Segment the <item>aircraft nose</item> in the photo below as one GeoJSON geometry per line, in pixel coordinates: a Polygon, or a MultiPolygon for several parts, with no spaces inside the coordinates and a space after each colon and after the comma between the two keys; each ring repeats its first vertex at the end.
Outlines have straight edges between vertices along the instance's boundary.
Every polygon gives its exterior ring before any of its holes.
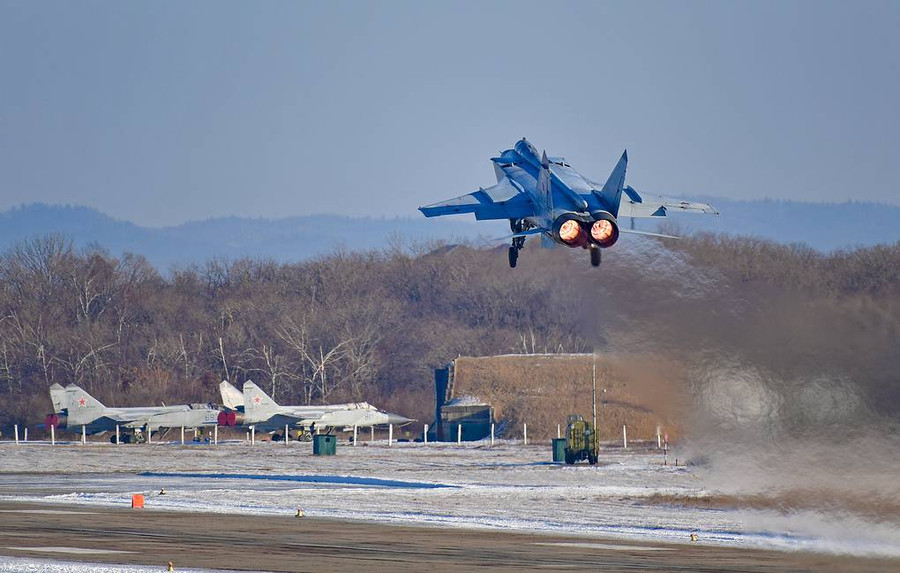
{"type": "Polygon", "coordinates": [[[387,423],[395,425],[403,425],[411,422],[415,420],[396,414],[392,413],[387,413],[387,423]]]}

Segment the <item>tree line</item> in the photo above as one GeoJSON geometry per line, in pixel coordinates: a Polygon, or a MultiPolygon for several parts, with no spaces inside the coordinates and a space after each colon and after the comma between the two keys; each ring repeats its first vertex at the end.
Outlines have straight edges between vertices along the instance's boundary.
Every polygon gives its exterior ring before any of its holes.
{"type": "MultiPolygon", "coordinates": [[[[653,339],[661,352],[678,353],[688,344],[728,344],[729,337],[718,336],[742,321],[760,322],[759,308],[776,300],[787,308],[800,301],[787,316],[793,321],[820,314],[854,320],[847,328],[875,353],[879,365],[894,365],[896,360],[883,355],[900,337],[900,244],[823,254],[801,246],[785,246],[756,239],[701,235],[665,247],[650,239],[640,251],[611,249],[599,271],[588,268],[581,253],[528,248],[518,269],[509,269],[501,249],[471,246],[397,244],[380,251],[357,252],[342,250],[310,260],[287,264],[262,259],[218,260],[159,272],[137,253],[114,257],[98,246],[76,250],[64,236],[47,236],[22,242],[0,256],[0,426],[39,423],[50,409],[48,385],[77,383],[109,406],[218,401],[217,383],[224,378],[238,385],[251,378],[280,402],[310,404],[361,399],[429,423],[433,405],[432,369],[458,356],[542,352],[589,352],[594,348],[617,350],[626,344],[653,339]],[[647,258],[664,255],[694,273],[655,274],[647,258]],[[719,286],[700,297],[689,294],[702,276],[719,286]],[[688,312],[704,314],[704,319],[688,318],[688,312]],[[689,335],[675,332],[689,324],[689,335]]],[[[841,355],[849,372],[870,372],[853,361],[867,358],[841,355]]],[[[751,335],[733,337],[735,349],[760,342],[751,335]]],[[[812,341],[812,352],[826,352],[830,345],[812,341]]],[[[897,383],[889,383],[886,396],[897,399],[897,383]]],[[[764,310],[764,320],[786,320],[764,310]]]]}

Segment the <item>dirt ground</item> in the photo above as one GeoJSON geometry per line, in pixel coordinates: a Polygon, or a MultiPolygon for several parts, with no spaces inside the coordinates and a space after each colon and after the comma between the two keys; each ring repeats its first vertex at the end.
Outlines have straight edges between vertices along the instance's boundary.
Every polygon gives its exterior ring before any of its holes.
{"type": "Polygon", "coordinates": [[[0,551],[1,555],[96,562],[159,565],[162,571],[169,560],[177,566],[251,571],[328,572],[364,570],[368,573],[415,571],[511,571],[534,570],[611,571],[809,571],[826,572],[898,570],[899,561],[776,551],[573,538],[548,535],[393,526],[323,519],[199,514],[91,507],[0,502],[0,551]],[[40,552],[39,548],[69,547],[123,551],[128,553],[78,555],[40,552]]]}

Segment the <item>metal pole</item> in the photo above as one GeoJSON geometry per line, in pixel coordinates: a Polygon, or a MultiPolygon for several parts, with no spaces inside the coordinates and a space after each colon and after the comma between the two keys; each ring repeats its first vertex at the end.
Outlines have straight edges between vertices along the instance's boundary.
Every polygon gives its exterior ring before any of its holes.
{"type": "Polygon", "coordinates": [[[457,426],[457,444],[461,444],[462,431],[462,427],[460,423],[457,426]]]}
{"type": "Polygon", "coordinates": [[[51,445],[55,445],[55,425],[51,425],[50,427],[51,433],[51,445]]]}
{"type": "Polygon", "coordinates": [[[623,448],[627,449],[627,436],[626,427],[623,423],[623,448]]]}
{"type": "Polygon", "coordinates": [[[117,423],[116,428],[116,443],[118,446],[121,442],[120,437],[120,427],[117,423]]]}
{"type": "Polygon", "coordinates": [[[251,445],[254,445],[255,443],[255,425],[252,425],[250,429],[251,429],[251,434],[250,432],[251,440],[251,445]]]}
{"type": "Polygon", "coordinates": [[[392,446],[393,436],[393,424],[389,424],[389,428],[388,443],[389,447],[392,446]]]}
{"type": "Polygon", "coordinates": [[[26,426],[24,429],[24,442],[27,442],[28,440],[28,429],[26,426]]]}
{"type": "Polygon", "coordinates": [[[661,441],[660,428],[661,427],[657,426],[657,435],[658,449],[662,448],[661,447],[661,441]]]}
{"type": "Polygon", "coordinates": [[[289,435],[289,428],[287,424],[285,426],[284,437],[284,441],[286,446],[288,445],[289,435]]]}
{"type": "Polygon", "coordinates": [[[373,424],[371,427],[370,425],[370,433],[371,433],[370,437],[370,441],[374,442],[375,438],[375,428],[373,424]]]}
{"type": "Polygon", "coordinates": [[[148,424],[147,429],[147,441],[148,445],[151,444],[152,444],[152,431],[148,424]]]}
{"type": "Polygon", "coordinates": [[[524,445],[528,446],[527,445],[527,423],[523,423],[523,437],[524,445]]]}
{"type": "Polygon", "coordinates": [[[353,444],[354,448],[357,444],[358,436],[358,426],[354,424],[353,429],[353,444]]]}
{"type": "Polygon", "coordinates": [[[428,441],[428,431],[429,427],[427,423],[424,426],[423,439],[423,443],[427,445],[428,441]]]}
{"type": "Polygon", "coordinates": [[[592,416],[593,430],[592,434],[593,448],[595,451],[599,451],[599,429],[597,425],[597,404],[596,381],[596,350],[592,354],[592,416]]]}
{"type": "Polygon", "coordinates": [[[214,435],[213,433],[214,439],[214,445],[217,445],[218,443],[218,425],[217,423],[214,427],[214,435]]]}
{"type": "Polygon", "coordinates": [[[491,426],[491,446],[494,446],[495,434],[495,425],[492,421],[491,426]]]}
{"type": "Polygon", "coordinates": [[[561,425],[559,424],[557,424],[557,439],[560,439],[561,437],[561,425]]]}
{"type": "Polygon", "coordinates": [[[18,445],[19,443],[19,437],[18,424],[14,425],[14,430],[15,444],[18,445]]]}
{"type": "Polygon", "coordinates": [[[86,429],[85,425],[82,425],[82,445],[85,445],[86,443],[86,429]]]}
{"type": "Polygon", "coordinates": [[[184,445],[185,442],[183,441],[185,440],[184,435],[185,437],[184,430],[184,426],[181,426],[181,445],[184,445]]]}

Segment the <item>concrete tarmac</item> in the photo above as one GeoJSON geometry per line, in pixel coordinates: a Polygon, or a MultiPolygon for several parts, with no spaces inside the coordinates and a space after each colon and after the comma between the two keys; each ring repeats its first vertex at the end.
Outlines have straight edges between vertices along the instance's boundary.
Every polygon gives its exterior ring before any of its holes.
{"type": "Polygon", "coordinates": [[[249,571],[318,572],[362,571],[366,573],[427,571],[433,573],[470,570],[508,572],[528,570],[603,571],[732,571],[752,572],[789,571],[831,572],[900,570],[900,560],[893,560],[709,546],[698,543],[682,545],[481,530],[395,526],[327,519],[183,513],[163,511],[0,502],[0,555],[91,562],[159,565],[162,571],[170,560],[178,566],[249,571]],[[86,549],[117,553],[77,553],[86,549]]]}

